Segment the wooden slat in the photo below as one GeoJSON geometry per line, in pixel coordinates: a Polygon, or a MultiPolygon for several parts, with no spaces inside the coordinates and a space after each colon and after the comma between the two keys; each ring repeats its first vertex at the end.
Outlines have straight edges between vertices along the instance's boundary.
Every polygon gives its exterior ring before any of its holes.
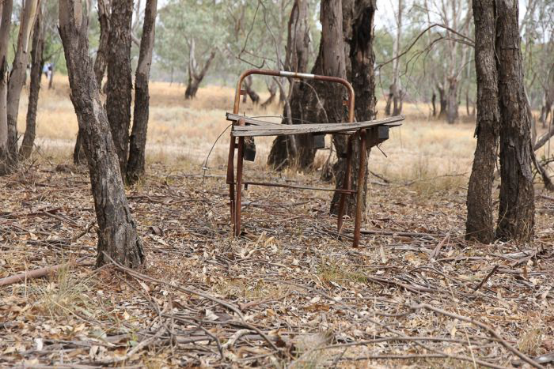
{"type": "Polygon", "coordinates": [[[323,123],[307,124],[289,125],[275,124],[242,116],[233,115],[228,113],[227,118],[232,121],[238,121],[238,119],[243,118],[248,126],[238,126],[234,125],[232,131],[232,135],[236,137],[242,137],[247,136],[251,137],[289,135],[297,134],[320,133],[331,133],[352,132],[361,129],[384,125],[391,126],[400,126],[404,116],[399,116],[391,117],[386,119],[351,123],[323,123]]]}

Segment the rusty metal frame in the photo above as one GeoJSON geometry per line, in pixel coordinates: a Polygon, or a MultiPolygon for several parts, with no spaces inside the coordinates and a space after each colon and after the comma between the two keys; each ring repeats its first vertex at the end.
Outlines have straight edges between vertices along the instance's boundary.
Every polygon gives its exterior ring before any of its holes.
{"type": "MultiPolygon", "coordinates": [[[[353,247],[359,247],[363,198],[363,183],[365,176],[366,129],[359,129],[355,134],[349,136],[347,148],[347,166],[344,177],[342,189],[334,189],[333,191],[340,194],[337,226],[339,234],[342,229],[346,203],[346,196],[356,194],[356,206],[353,247]],[[351,190],[351,179],[353,144],[353,139],[360,140],[360,151],[358,179],[358,191],[351,190]]],[[[279,184],[243,182],[244,137],[235,137],[231,134],[226,181],[229,187],[231,220],[235,237],[241,234],[241,189],[243,185],[279,186],[279,184]],[[237,149],[237,159],[236,182],[234,166],[235,149],[237,149]]],[[[299,79],[308,79],[341,84],[348,90],[349,98],[345,103],[348,107],[349,123],[354,123],[355,95],[353,88],[349,82],[343,78],[291,72],[251,69],[242,73],[237,84],[233,110],[233,114],[239,114],[241,96],[247,93],[241,89],[245,78],[251,75],[261,75],[299,79]]],[[[245,125],[244,119],[240,119],[234,125],[245,125]]]]}

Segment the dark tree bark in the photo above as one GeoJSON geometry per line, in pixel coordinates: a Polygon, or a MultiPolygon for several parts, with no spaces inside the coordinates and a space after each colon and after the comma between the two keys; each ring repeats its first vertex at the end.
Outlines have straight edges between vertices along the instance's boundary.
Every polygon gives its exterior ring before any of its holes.
{"type": "Polygon", "coordinates": [[[268,86],[268,90],[270,94],[270,96],[261,104],[261,108],[263,109],[267,109],[267,107],[271,105],[275,100],[277,93],[278,87],[274,79],[272,79],[270,84],[268,86]]]}
{"type": "Polygon", "coordinates": [[[122,176],[126,173],[129,145],[129,133],[131,114],[132,91],[131,50],[131,23],[133,11],[133,0],[113,0],[110,21],[108,60],[107,71],[108,75],[106,109],[116,150],[119,160],[122,176]]]}
{"type": "Polygon", "coordinates": [[[36,133],[36,126],[37,110],[41,81],[41,76],[44,63],[43,57],[44,41],[44,35],[43,12],[42,7],[38,7],[37,14],[33,33],[31,58],[32,62],[30,77],[29,99],[26,120],[26,128],[19,154],[22,159],[26,159],[30,157],[33,149],[36,133]]]}
{"type": "Polygon", "coordinates": [[[432,103],[432,116],[435,117],[436,115],[436,94],[433,90],[432,99],[431,98],[432,103]]]}
{"type": "Polygon", "coordinates": [[[26,0],[21,12],[21,19],[18,36],[18,40],[8,86],[7,103],[8,144],[8,149],[9,153],[8,160],[8,165],[12,170],[16,168],[18,160],[18,143],[17,122],[21,92],[25,79],[28,57],[28,49],[29,37],[33,26],[38,5],[38,0],[26,0]]]}
{"type": "Polygon", "coordinates": [[[10,32],[13,2],[12,0],[5,0],[0,5],[2,9],[2,14],[0,28],[0,175],[5,175],[9,173],[11,169],[10,166],[8,144],[7,102],[8,78],[8,65],[7,60],[10,32]]]}
{"type": "MultiPolygon", "coordinates": [[[[96,58],[94,64],[94,70],[97,83],[100,93],[102,90],[102,85],[108,62],[109,34],[109,25],[110,5],[109,0],[98,0],[97,4],[98,6],[98,18],[100,26],[100,33],[99,46],[96,54],[96,58]]],[[[79,130],[74,150],[73,158],[75,165],[85,164],[86,160],[83,148],[83,138],[81,133],[79,130]]]]}
{"type": "Polygon", "coordinates": [[[98,18],[100,26],[100,31],[99,46],[96,55],[94,66],[95,77],[99,91],[102,91],[102,84],[108,63],[109,40],[110,30],[110,0],[98,0],[97,4],[98,6],[98,18]]]}
{"type": "Polygon", "coordinates": [[[98,266],[106,263],[104,252],[119,263],[134,268],[142,265],[144,258],[142,243],[137,233],[136,226],[130,211],[123,185],[117,153],[112,140],[110,126],[102,104],[89,52],[87,35],[88,19],[80,1],[59,0],[59,29],[66,59],[71,91],[71,99],[76,112],[79,126],[84,135],[84,143],[89,169],[98,227],[98,266]]]}
{"type": "Polygon", "coordinates": [[[440,108],[438,118],[443,119],[445,119],[447,115],[447,98],[445,88],[441,85],[437,85],[437,89],[439,93],[439,104],[440,108]]]}
{"type": "Polygon", "coordinates": [[[497,228],[497,237],[504,239],[511,239],[523,242],[532,241],[534,229],[534,196],[532,164],[531,121],[527,109],[527,102],[524,90],[523,79],[523,69],[518,22],[518,0],[495,1],[497,13],[497,35],[496,44],[497,66],[499,77],[499,101],[501,118],[500,141],[500,170],[501,178],[499,216],[497,228]]]}
{"type": "Polygon", "coordinates": [[[251,97],[250,98],[254,105],[256,105],[259,103],[260,97],[252,87],[253,80],[251,74],[249,77],[248,75],[244,81],[244,90],[246,91],[246,95],[243,96],[243,103],[247,103],[247,97],[251,97]]]}
{"type": "Polygon", "coordinates": [[[143,175],[145,171],[145,157],[146,151],[147,129],[149,117],[149,77],[155,38],[155,25],[157,6],[157,0],[147,0],[145,11],[143,29],[139,55],[138,65],[136,70],[135,85],[135,98],[132,131],[130,141],[130,147],[129,160],[127,168],[127,181],[131,184],[136,183],[143,175]]]}
{"type": "MultiPolygon", "coordinates": [[[[375,119],[375,108],[376,104],[375,89],[373,39],[374,19],[376,5],[374,0],[343,0],[343,26],[348,58],[346,62],[347,76],[354,89],[356,102],[355,115],[357,121],[363,121],[375,119]]],[[[347,148],[347,138],[343,135],[334,135],[333,140],[338,156],[338,160],[334,167],[334,175],[337,189],[343,188],[343,182],[346,169],[346,161],[345,156],[347,148]]],[[[351,184],[353,190],[357,191],[359,166],[360,141],[354,138],[353,143],[351,184]]],[[[354,215],[355,210],[355,196],[347,197],[346,214],[354,215]]],[[[331,205],[331,213],[338,214],[339,194],[335,192],[331,205]]],[[[365,171],[365,175],[362,198],[364,202],[362,206],[365,210],[367,195],[367,179],[368,171],[365,171]]],[[[366,153],[366,166],[368,162],[369,148],[366,153]]]]}
{"type": "Polygon", "coordinates": [[[207,60],[205,61],[204,66],[200,71],[198,65],[196,61],[195,52],[195,42],[193,38],[189,45],[189,57],[188,80],[188,84],[185,93],[185,99],[192,99],[195,97],[200,85],[206,74],[216,54],[216,50],[212,50],[207,60]]]}
{"type": "Polygon", "coordinates": [[[497,160],[497,153],[500,123],[500,114],[498,102],[498,75],[495,52],[496,21],[495,0],[473,0],[473,11],[475,27],[475,60],[477,79],[477,124],[475,134],[477,141],[472,171],[469,182],[467,200],[466,238],[475,240],[488,244],[494,240],[493,200],[492,195],[495,167],[497,160]]]}
{"type": "MultiPolygon", "coordinates": [[[[310,42],[308,19],[308,0],[295,0],[289,19],[285,63],[285,70],[301,73],[305,73],[308,67],[310,42]]],[[[275,138],[268,159],[268,165],[278,170],[298,164],[302,168],[310,167],[315,151],[307,143],[311,137],[282,136],[275,138]]],[[[316,97],[315,85],[308,81],[299,82],[291,79],[288,97],[285,101],[282,124],[306,123],[301,120],[311,120],[306,116],[311,113],[305,108],[311,99],[316,97]]],[[[317,73],[320,64],[319,57],[311,73],[317,73]]],[[[280,85],[280,96],[286,96],[284,89],[280,85]]]]}

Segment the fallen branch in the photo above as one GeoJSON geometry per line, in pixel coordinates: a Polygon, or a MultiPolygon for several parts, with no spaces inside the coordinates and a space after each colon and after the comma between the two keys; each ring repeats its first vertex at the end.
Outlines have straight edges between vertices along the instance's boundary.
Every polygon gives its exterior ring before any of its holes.
{"type": "Polygon", "coordinates": [[[487,325],[481,322],[468,317],[452,313],[430,305],[425,303],[411,306],[411,308],[416,309],[426,309],[433,312],[441,314],[446,316],[473,324],[488,332],[501,344],[509,351],[516,355],[523,361],[536,368],[545,368],[536,361],[532,359],[511,345],[504,339],[493,329],[487,325]]]}
{"type": "Polygon", "coordinates": [[[230,309],[230,310],[234,312],[244,321],[244,316],[238,307],[225,301],[212,296],[206,293],[176,286],[165,281],[160,280],[137,272],[129,268],[123,266],[113,260],[110,256],[103,252],[105,257],[113,264],[115,268],[133,277],[143,280],[159,284],[166,285],[176,290],[184,292],[184,293],[196,295],[206,299],[210,300],[230,309]]]}
{"type": "Polygon", "coordinates": [[[474,292],[475,292],[481,288],[485,283],[487,281],[488,281],[491,276],[498,270],[499,266],[500,265],[495,265],[494,267],[486,277],[474,288],[474,292]]]}
{"type": "Polygon", "coordinates": [[[35,270],[29,271],[12,276],[0,279],[0,287],[7,286],[23,281],[45,277],[51,275],[55,273],[60,269],[80,264],[86,257],[76,260],[78,261],[41,268],[35,270]]]}

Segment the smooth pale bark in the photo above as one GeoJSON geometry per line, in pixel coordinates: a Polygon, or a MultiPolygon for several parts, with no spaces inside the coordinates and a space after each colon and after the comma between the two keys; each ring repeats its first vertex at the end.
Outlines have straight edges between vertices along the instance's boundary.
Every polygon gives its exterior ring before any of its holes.
{"type": "MultiPolygon", "coordinates": [[[[309,59],[309,51],[311,42],[309,34],[308,15],[308,0],[296,0],[293,5],[289,19],[286,51],[285,66],[286,70],[300,73],[304,73],[307,71],[309,59]]],[[[307,159],[311,158],[311,148],[302,148],[302,154],[304,154],[304,150],[308,151],[307,155],[300,155],[298,145],[302,143],[301,139],[294,136],[281,136],[275,138],[268,159],[268,164],[275,169],[280,170],[301,162],[302,158],[307,159]]],[[[283,111],[284,118],[282,124],[308,123],[301,120],[308,120],[304,113],[304,107],[307,97],[314,95],[314,91],[308,87],[309,82],[297,82],[291,78],[288,99],[285,99],[285,105],[283,111]],[[296,123],[293,119],[297,119],[296,123]]],[[[285,95],[281,90],[281,95],[285,95]]]]}
{"type": "Polygon", "coordinates": [[[98,227],[98,266],[106,263],[104,252],[119,263],[132,268],[140,267],[144,260],[144,254],[141,240],[137,233],[136,226],[127,201],[121,175],[118,157],[113,142],[106,112],[103,108],[89,52],[87,32],[88,24],[80,1],[59,0],[59,29],[68,70],[72,101],[77,117],[79,126],[84,136],[84,146],[87,157],[98,227]]]}
{"type": "Polygon", "coordinates": [[[494,214],[492,194],[499,136],[500,116],[498,101],[498,75],[495,51],[496,21],[495,0],[473,0],[473,9],[475,28],[475,62],[477,78],[477,124],[475,134],[477,141],[472,170],[469,182],[467,200],[466,238],[488,243],[494,240],[494,214]]]}
{"type": "Polygon", "coordinates": [[[496,234],[501,239],[511,239],[522,242],[532,241],[534,230],[534,194],[532,164],[531,119],[527,111],[527,102],[524,90],[523,79],[523,64],[521,50],[521,43],[518,24],[518,0],[513,0],[495,1],[497,13],[497,33],[496,45],[497,65],[499,76],[499,101],[501,118],[500,137],[500,170],[501,178],[499,216],[496,234]]]}
{"type": "MultiPolygon", "coordinates": [[[[367,121],[375,119],[375,105],[376,107],[374,64],[375,58],[373,50],[374,30],[374,17],[376,9],[375,0],[343,0],[343,22],[344,36],[347,55],[346,62],[347,77],[354,89],[356,102],[355,115],[357,121],[367,121]]],[[[353,190],[358,190],[358,182],[360,147],[359,139],[353,141],[351,184],[353,190]]],[[[333,170],[337,189],[343,188],[343,182],[346,169],[346,160],[342,154],[335,165],[333,170]]],[[[345,136],[335,135],[333,139],[337,153],[346,153],[347,147],[347,141],[345,136]]],[[[346,214],[353,215],[355,211],[356,197],[348,196],[346,204],[346,214]]],[[[338,213],[340,195],[335,192],[331,205],[331,213],[338,213]]],[[[362,209],[365,209],[367,196],[367,179],[368,173],[366,169],[363,188],[363,200],[362,209]]],[[[367,166],[370,149],[364,154],[366,158],[365,162],[367,166]]]]}
{"type": "Polygon", "coordinates": [[[7,75],[8,69],[7,57],[13,4],[13,0],[4,0],[0,5],[2,8],[2,15],[0,27],[0,175],[4,175],[10,172],[9,158],[8,141],[7,107],[8,73],[7,75]]]}
{"type": "Polygon", "coordinates": [[[36,129],[37,109],[41,84],[41,76],[44,63],[43,59],[44,39],[43,8],[39,7],[37,14],[33,33],[31,59],[32,63],[30,74],[30,80],[29,97],[26,121],[26,127],[24,137],[19,152],[20,158],[26,159],[31,156],[34,144],[36,133],[36,129]]]}
{"type": "MultiPolygon", "coordinates": [[[[100,26],[100,32],[99,45],[94,64],[94,70],[98,88],[101,93],[102,89],[102,84],[107,67],[108,57],[109,35],[109,23],[110,5],[109,0],[97,0],[98,10],[98,18],[100,26]]],[[[83,139],[80,130],[78,134],[74,150],[73,159],[75,164],[85,164],[86,160],[82,144],[83,139]]]]}
{"type": "Polygon", "coordinates": [[[7,99],[8,148],[8,165],[12,170],[16,168],[18,160],[18,149],[17,122],[21,92],[24,83],[29,51],[28,47],[30,34],[34,23],[35,17],[39,3],[38,0],[26,0],[22,9],[21,16],[21,21],[18,36],[18,41],[9,81],[7,99]]]}
{"type": "Polygon", "coordinates": [[[157,6],[157,0],[147,0],[145,11],[142,37],[141,39],[139,57],[135,80],[135,96],[133,120],[133,125],[130,140],[130,144],[129,159],[127,167],[127,181],[132,184],[138,181],[143,175],[145,171],[145,158],[147,134],[147,129],[149,117],[149,77],[155,38],[155,25],[157,6]]]}
{"type": "Polygon", "coordinates": [[[131,120],[132,84],[131,55],[131,25],[133,10],[133,0],[112,0],[110,20],[107,75],[108,73],[106,109],[117,154],[119,159],[121,174],[125,176],[127,164],[129,147],[129,131],[131,120]]]}

